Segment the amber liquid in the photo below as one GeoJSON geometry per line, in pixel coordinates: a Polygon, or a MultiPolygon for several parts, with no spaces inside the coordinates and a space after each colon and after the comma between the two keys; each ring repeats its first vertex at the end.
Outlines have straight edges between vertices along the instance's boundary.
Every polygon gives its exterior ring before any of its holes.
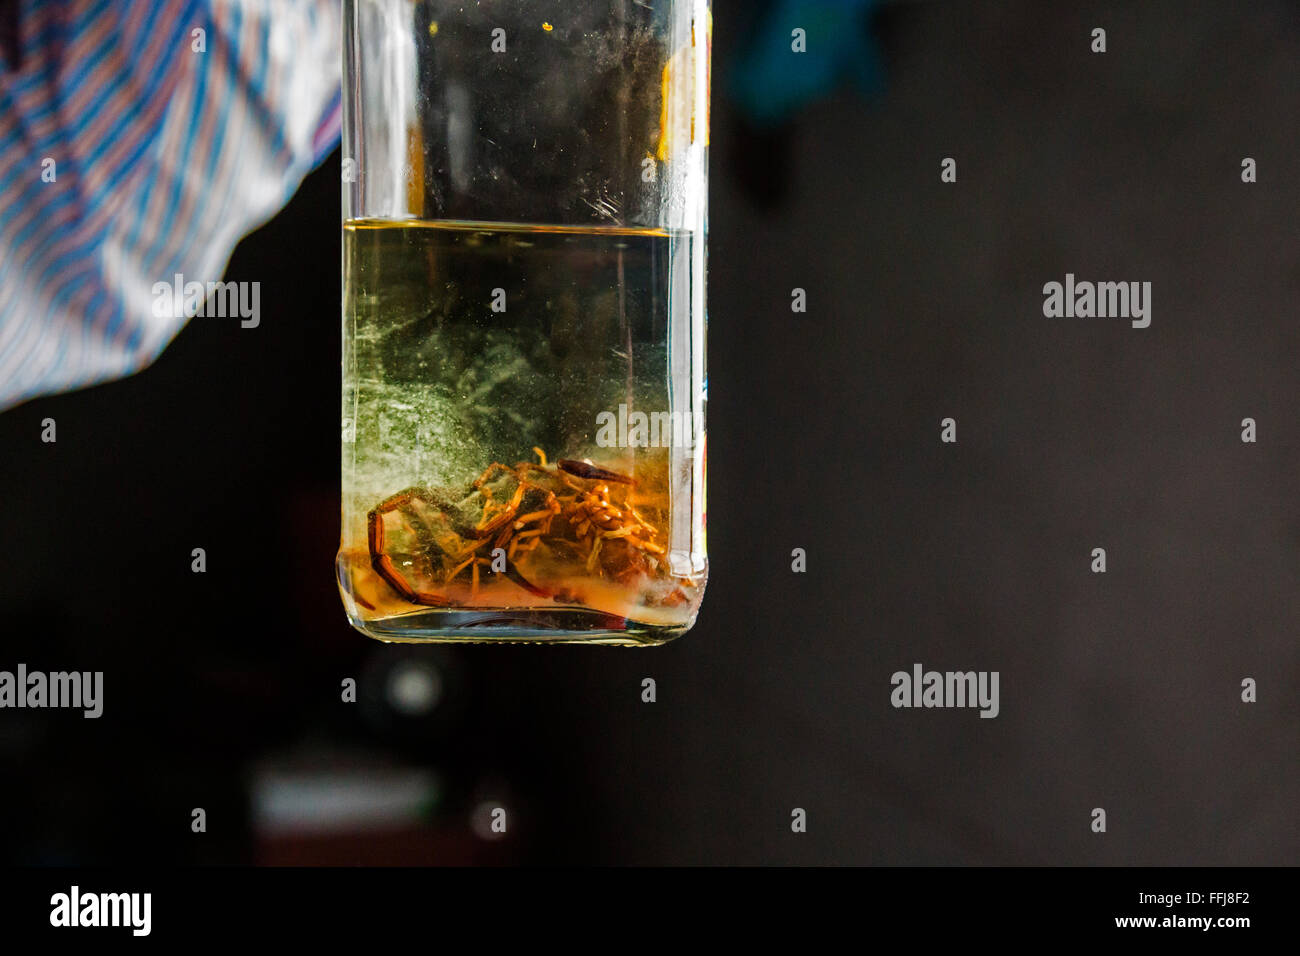
{"type": "Polygon", "coordinates": [[[697,614],[707,571],[704,553],[702,342],[691,340],[691,236],[644,230],[526,227],[495,224],[356,221],[345,224],[345,308],[343,416],[343,530],[338,562],[340,588],[352,623],[367,634],[389,640],[519,640],[660,643],[687,630],[697,614]]]}

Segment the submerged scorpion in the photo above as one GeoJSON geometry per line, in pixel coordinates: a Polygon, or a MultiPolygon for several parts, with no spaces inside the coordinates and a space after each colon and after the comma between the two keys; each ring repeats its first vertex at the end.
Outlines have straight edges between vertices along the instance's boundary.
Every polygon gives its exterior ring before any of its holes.
{"type": "Polygon", "coordinates": [[[472,525],[457,520],[453,496],[432,489],[415,486],[389,497],[368,513],[368,542],[372,568],[407,602],[429,606],[450,606],[456,603],[444,595],[412,587],[386,552],[385,515],[396,510],[433,545],[429,550],[431,562],[440,551],[447,569],[442,584],[449,585],[468,568],[471,580],[471,596],[478,593],[481,567],[492,567],[492,559],[479,553],[491,541],[489,554],[505,548],[507,561],[504,573],[515,583],[538,597],[568,600],[573,596],[566,590],[552,592],[536,586],[519,572],[514,559],[537,549],[543,542],[557,547],[578,545],[589,572],[602,573],[601,554],[618,541],[625,550],[617,578],[640,572],[666,553],[653,539],[658,532],[629,502],[620,505],[610,499],[609,484],[636,486],[636,479],[582,460],[560,459],[551,467],[542,449],[534,447],[540,462],[523,461],[509,466],[493,461],[471,485],[471,495],[476,492],[484,499],[481,513],[472,525]],[[498,501],[488,481],[497,474],[515,478],[515,489],[508,499],[498,501]],[[445,528],[439,533],[426,520],[416,503],[429,508],[445,528]],[[558,519],[573,536],[552,535],[552,526],[558,519]]]}

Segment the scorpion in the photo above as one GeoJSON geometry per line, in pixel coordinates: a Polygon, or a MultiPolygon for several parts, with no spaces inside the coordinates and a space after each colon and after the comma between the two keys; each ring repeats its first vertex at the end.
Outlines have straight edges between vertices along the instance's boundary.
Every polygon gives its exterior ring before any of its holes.
{"type": "Polygon", "coordinates": [[[442,594],[414,588],[398,570],[386,550],[385,515],[396,510],[426,538],[433,539],[453,565],[442,581],[444,588],[469,570],[472,597],[477,595],[483,568],[490,568],[494,562],[480,552],[491,541],[490,553],[506,548],[506,577],[530,593],[541,598],[562,598],[569,592],[555,593],[534,585],[515,566],[515,557],[534,551],[549,534],[557,517],[563,519],[586,550],[586,569],[595,573],[605,543],[617,540],[644,556],[664,557],[665,549],[653,540],[659,532],[629,503],[621,505],[610,499],[610,484],[636,487],[636,479],[585,460],[558,458],[552,468],[541,448],[533,447],[539,461],[521,461],[510,467],[494,460],[469,486],[485,500],[481,514],[473,525],[458,523],[451,517],[454,502],[448,493],[413,486],[384,500],[368,513],[368,542],[372,568],[408,603],[438,607],[455,606],[457,602],[442,594]],[[510,497],[499,501],[489,483],[497,475],[513,476],[516,485],[510,497]],[[445,529],[439,534],[416,508],[416,502],[433,512],[445,529]],[[454,551],[443,545],[461,541],[467,542],[454,551]],[[552,487],[533,479],[540,474],[552,487]],[[530,501],[530,510],[520,513],[526,501],[530,501]]]}

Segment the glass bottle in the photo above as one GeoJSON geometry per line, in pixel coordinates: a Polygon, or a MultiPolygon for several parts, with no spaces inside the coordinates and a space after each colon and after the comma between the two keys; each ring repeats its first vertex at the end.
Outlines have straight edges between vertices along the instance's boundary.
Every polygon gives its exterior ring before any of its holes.
{"type": "Polygon", "coordinates": [[[336,569],[350,623],[369,636],[392,641],[503,641],[660,644],[693,625],[705,587],[705,254],[711,13],[707,0],[529,0],[495,4],[444,0],[345,0],[342,533],[336,569]]]}

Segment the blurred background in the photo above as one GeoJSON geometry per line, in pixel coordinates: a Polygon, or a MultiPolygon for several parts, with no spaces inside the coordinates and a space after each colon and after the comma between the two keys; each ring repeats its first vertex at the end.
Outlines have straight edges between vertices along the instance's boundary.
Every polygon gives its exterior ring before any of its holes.
{"type": "Polygon", "coordinates": [[[347,627],[332,572],[339,518],[339,155],[310,177],[285,211],[238,246],[226,279],[261,282],[261,327],[197,318],[151,368],[128,380],[25,404],[0,416],[1,669],[104,671],[104,717],[25,709],[0,711],[0,858],[12,863],[199,863],[1294,864],[1299,856],[1300,447],[1297,300],[1300,290],[1300,13],[1294,3],[768,2],[715,1],[710,214],[709,587],[697,628],[664,649],[385,646],[347,627]],[[914,665],[1001,672],[1001,714],[890,708],[890,675],[914,665]],[[1044,319],[1041,286],[1064,276],[1153,282],[1151,328],[1114,320],[1044,319]],[[781,72],[791,27],[826,37],[797,81],[781,72]],[[1107,548],[1108,573],[1089,573],[1092,547],[1107,548]],[[943,417],[957,419],[958,444],[939,443],[943,417]],[[1259,681],[1259,703],[1240,702],[1242,678],[1259,681]],[[808,574],[790,572],[793,547],[808,550],[808,574]],[[807,289],[808,313],[791,313],[791,288],[807,289]],[[957,159],[957,183],[940,184],[942,158],[957,159]],[[1107,29],[1107,53],[1089,52],[1092,28],[1107,29]],[[1092,808],[1107,809],[1108,833],[1090,832],[1092,808]],[[1258,444],[1239,441],[1245,416],[1258,421],[1258,444]],[[1242,158],[1258,161],[1258,183],[1241,183],[1242,158]],[[507,833],[492,833],[492,808],[507,808],[507,833]],[[45,417],[57,420],[57,444],[38,438],[45,417]],[[791,833],[792,809],[807,810],[807,833],[791,833]],[[641,702],[643,678],[657,680],[657,703],[641,702]],[[207,832],[191,832],[191,810],[205,808],[207,832]],[[189,571],[196,547],[207,552],[207,573],[189,571]],[[358,702],[341,702],[344,679],[357,680],[358,702]]]}

